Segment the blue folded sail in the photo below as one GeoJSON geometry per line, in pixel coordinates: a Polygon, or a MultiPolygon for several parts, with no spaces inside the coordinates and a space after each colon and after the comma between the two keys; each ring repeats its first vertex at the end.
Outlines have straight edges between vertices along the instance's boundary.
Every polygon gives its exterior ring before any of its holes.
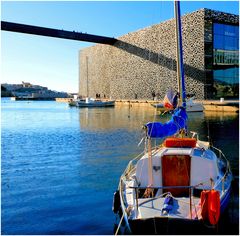
{"type": "Polygon", "coordinates": [[[167,122],[166,123],[154,122],[150,122],[146,124],[148,137],[155,138],[161,138],[174,135],[175,134],[182,129],[187,129],[187,118],[188,120],[187,114],[185,108],[181,107],[178,107],[174,112],[171,119],[167,122]]]}

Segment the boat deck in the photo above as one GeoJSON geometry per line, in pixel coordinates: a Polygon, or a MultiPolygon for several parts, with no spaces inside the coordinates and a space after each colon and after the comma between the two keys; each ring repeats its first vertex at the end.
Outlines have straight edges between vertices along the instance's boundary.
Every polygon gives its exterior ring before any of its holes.
{"type": "MultiPolygon", "coordinates": [[[[182,198],[174,198],[172,208],[167,215],[162,214],[162,211],[164,203],[165,198],[154,198],[156,199],[148,198],[139,198],[138,201],[138,219],[143,219],[157,217],[165,217],[191,219],[190,209],[189,198],[185,198],[181,197],[182,198]]],[[[196,197],[192,198],[192,219],[199,218],[200,220],[201,216],[199,202],[200,202],[200,198],[196,197]]]]}

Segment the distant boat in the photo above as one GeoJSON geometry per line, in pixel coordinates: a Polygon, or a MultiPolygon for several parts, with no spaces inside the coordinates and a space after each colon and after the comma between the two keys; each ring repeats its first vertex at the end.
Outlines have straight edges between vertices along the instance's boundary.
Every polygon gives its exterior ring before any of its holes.
{"type": "Polygon", "coordinates": [[[86,57],[86,66],[87,74],[86,81],[87,93],[87,97],[84,99],[74,99],[68,104],[71,106],[75,106],[80,108],[87,107],[111,107],[115,106],[115,101],[111,100],[105,100],[90,98],[89,96],[89,92],[88,75],[88,57],[86,57]]]}
{"type": "Polygon", "coordinates": [[[96,100],[92,98],[87,98],[85,99],[80,99],[75,101],[76,105],[76,107],[111,107],[115,106],[115,101],[110,100],[106,101],[100,100],[96,100]]]}
{"type": "MultiPolygon", "coordinates": [[[[202,103],[198,102],[196,102],[194,101],[194,97],[190,98],[186,101],[186,111],[189,112],[202,112],[204,111],[204,107],[202,103]]],[[[174,109],[170,108],[165,107],[163,103],[159,103],[157,104],[153,104],[151,105],[155,107],[155,109],[156,107],[158,111],[162,112],[170,110],[172,110],[174,109]]]]}
{"type": "Polygon", "coordinates": [[[76,106],[77,104],[78,99],[71,99],[68,101],[68,105],[72,107],[72,106],[76,106]]]}
{"type": "Polygon", "coordinates": [[[145,151],[130,161],[120,178],[118,189],[114,194],[113,203],[113,210],[119,217],[119,223],[115,233],[132,234],[168,234],[172,232],[176,234],[201,234],[201,230],[205,228],[210,229],[216,229],[219,220],[224,211],[227,207],[230,199],[231,187],[231,183],[233,178],[229,163],[226,157],[219,149],[215,148],[205,141],[200,141],[196,132],[191,137],[187,129],[187,122],[188,118],[186,110],[184,74],[181,37],[181,23],[179,2],[175,0],[175,6],[177,45],[177,68],[179,84],[179,97],[180,103],[173,111],[171,119],[167,123],[154,122],[150,122],[144,125],[145,133],[145,151]],[[162,144],[152,147],[152,139],[158,139],[163,139],[162,144]]]}

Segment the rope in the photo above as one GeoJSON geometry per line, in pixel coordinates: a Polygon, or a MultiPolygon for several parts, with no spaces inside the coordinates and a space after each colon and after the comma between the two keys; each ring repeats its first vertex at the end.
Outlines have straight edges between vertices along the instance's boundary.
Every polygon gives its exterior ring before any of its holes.
{"type": "Polygon", "coordinates": [[[154,223],[154,227],[155,235],[159,234],[157,232],[156,225],[155,218],[153,218],[154,223]]]}
{"type": "MultiPolygon", "coordinates": [[[[146,151],[147,143],[147,138],[145,137],[143,137],[144,143],[144,156],[146,154],[147,150],[146,151]]],[[[142,174],[142,173],[144,161],[142,161],[141,165],[140,168],[141,166],[140,171],[140,176],[138,182],[139,180],[141,184],[140,178],[141,180],[142,174]]]]}
{"type": "Polygon", "coordinates": [[[198,218],[199,220],[198,213],[195,202],[194,201],[194,195],[192,195],[193,203],[196,217],[195,215],[195,219],[197,216],[197,220],[198,218]]]}
{"type": "Polygon", "coordinates": [[[121,225],[122,221],[124,217],[124,214],[122,214],[122,216],[118,225],[118,227],[114,235],[117,235],[121,225]]]}
{"type": "MultiPolygon", "coordinates": [[[[160,195],[158,196],[153,197],[153,199],[157,199],[165,196],[165,197],[171,196],[172,197],[172,194],[170,192],[167,192],[160,195]],[[166,195],[166,196],[165,195],[166,195]]],[[[142,201],[141,204],[143,204],[145,201],[142,201]]],[[[149,201],[149,199],[146,199],[146,201],[149,201]]]]}

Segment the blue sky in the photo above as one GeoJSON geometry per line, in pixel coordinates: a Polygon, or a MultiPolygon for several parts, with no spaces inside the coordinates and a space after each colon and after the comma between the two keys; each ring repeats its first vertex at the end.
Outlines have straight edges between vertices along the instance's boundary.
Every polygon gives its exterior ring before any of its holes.
{"type": "MultiPolygon", "coordinates": [[[[6,21],[66,30],[113,37],[117,37],[136,30],[170,19],[174,17],[173,6],[173,1],[103,1],[44,1],[1,1],[1,20],[6,21]]],[[[80,49],[93,45],[92,43],[82,42],[39,36],[1,31],[1,83],[20,83],[23,81],[48,87],[53,90],[71,92],[78,92],[78,53],[80,49]]],[[[181,1],[181,11],[182,15],[192,12],[201,8],[208,8],[234,14],[239,14],[239,5],[238,1],[181,1]]]]}

